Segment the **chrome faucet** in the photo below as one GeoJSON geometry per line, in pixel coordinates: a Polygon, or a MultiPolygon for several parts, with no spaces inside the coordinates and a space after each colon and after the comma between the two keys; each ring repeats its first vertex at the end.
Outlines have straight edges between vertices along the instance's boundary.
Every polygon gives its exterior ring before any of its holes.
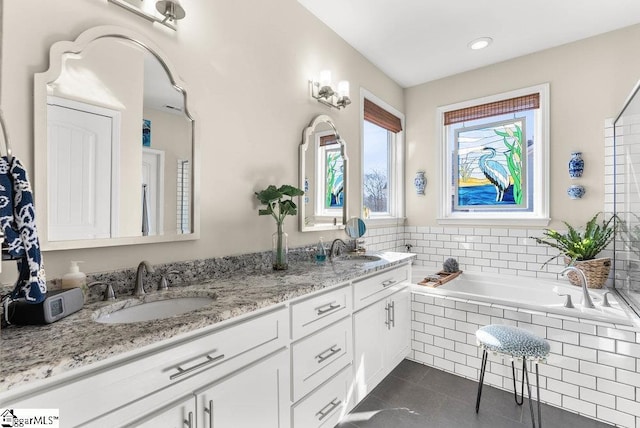
{"type": "Polygon", "coordinates": [[[573,271],[577,273],[581,279],[583,297],[582,300],[582,305],[587,308],[596,308],[590,296],[588,289],[587,279],[583,271],[574,266],[569,266],[559,273],[563,276],[570,271],[573,271]]]}
{"type": "MultiPolygon", "coordinates": [[[[346,249],[347,245],[342,239],[338,238],[334,239],[330,247],[329,255],[330,259],[334,257],[334,253],[336,250],[336,245],[340,246],[344,249],[346,249]]],[[[340,254],[336,253],[335,255],[336,257],[340,254]]],[[[338,246],[338,252],[340,251],[338,246]]]]}
{"type": "Polygon", "coordinates": [[[133,293],[133,296],[142,296],[146,294],[144,288],[144,269],[148,273],[154,273],[154,269],[151,264],[147,261],[143,261],[138,264],[137,271],[135,285],[133,293]]]}

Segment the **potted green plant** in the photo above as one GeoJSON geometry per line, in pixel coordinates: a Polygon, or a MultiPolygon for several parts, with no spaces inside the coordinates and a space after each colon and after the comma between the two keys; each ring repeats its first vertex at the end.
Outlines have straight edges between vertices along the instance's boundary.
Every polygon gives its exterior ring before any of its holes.
{"type": "Polygon", "coordinates": [[[273,235],[273,266],[274,270],[286,270],[288,267],[287,253],[288,249],[287,240],[287,236],[283,229],[283,223],[286,215],[297,215],[297,207],[292,198],[305,194],[302,190],[290,185],[283,185],[278,188],[270,184],[267,188],[259,192],[255,192],[255,195],[261,204],[267,207],[259,209],[259,215],[271,215],[275,219],[277,226],[277,230],[273,235]]]}
{"type": "MultiPolygon", "coordinates": [[[[611,264],[610,258],[597,258],[598,254],[608,246],[614,238],[616,230],[615,215],[606,220],[598,221],[599,212],[587,222],[582,232],[566,222],[562,222],[567,226],[567,232],[561,233],[552,229],[545,229],[542,237],[530,237],[540,244],[544,244],[557,249],[561,252],[546,261],[544,265],[560,256],[564,256],[566,265],[574,265],[584,272],[590,288],[602,288],[608,276],[611,264]]],[[[572,285],[580,285],[580,278],[573,272],[567,274],[572,285]]]]}

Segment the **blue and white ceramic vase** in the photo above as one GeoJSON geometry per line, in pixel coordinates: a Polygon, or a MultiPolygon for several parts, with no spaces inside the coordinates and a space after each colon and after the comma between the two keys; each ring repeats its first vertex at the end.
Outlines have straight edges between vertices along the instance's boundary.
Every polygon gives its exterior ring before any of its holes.
{"type": "Polygon", "coordinates": [[[425,173],[424,171],[418,171],[414,179],[414,184],[416,191],[417,195],[425,195],[426,182],[425,173]]]}
{"type": "Polygon", "coordinates": [[[568,165],[569,174],[571,179],[581,178],[584,170],[584,161],[582,158],[582,152],[571,152],[571,158],[568,165]]]}
{"type": "Polygon", "coordinates": [[[571,185],[567,190],[567,192],[568,196],[572,199],[581,199],[584,195],[586,192],[584,186],[580,185],[571,185]]]}

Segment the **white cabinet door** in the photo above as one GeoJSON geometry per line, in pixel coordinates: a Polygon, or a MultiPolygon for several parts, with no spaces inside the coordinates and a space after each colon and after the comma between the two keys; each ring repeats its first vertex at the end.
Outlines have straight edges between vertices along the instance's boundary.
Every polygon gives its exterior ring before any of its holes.
{"type": "Polygon", "coordinates": [[[376,386],[405,358],[409,351],[410,341],[410,293],[407,287],[385,299],[372,304],[354,315],[354,354],[356,401],[360,401],[376,386]]]}
{"type": "Polygon", "coordinates": [[[354,315],[354,360],[355,372],[356,400],[360,402],[375,386],[384,376],[384,344],[382,335],[386,335],[387,326],[385,324],[386,316],[385,309],[386,301],[382,300],[373,304],[354,315]]]}
{"type": "Polygon", "coordinates": [[[131,427],[146,428],[156,428],[160,427],[171,428],[196,428],[196,402],[195,398],[192,394],[182,401],[166,408],[157,410],[151,418],[131,425],[131,427]]]}
{"type": "Polygon", "coordinates": [[[290,419],[288,410],[289,402],[289,360],[287,351],[282,351],[231,375],[207,389],[200,391],[196,396],[198,409],[197,428],[288,428],[290,419]]]}
{"type": "Polygon", "coordinates": [[[410,297],[410,290],[406,288],[391,296],[387,301],[390,308],[391,326],[389,330],[385,348],[385,366],[392,369],[404,359],[408,354],[410,346],[411,322],[410,297]]]}

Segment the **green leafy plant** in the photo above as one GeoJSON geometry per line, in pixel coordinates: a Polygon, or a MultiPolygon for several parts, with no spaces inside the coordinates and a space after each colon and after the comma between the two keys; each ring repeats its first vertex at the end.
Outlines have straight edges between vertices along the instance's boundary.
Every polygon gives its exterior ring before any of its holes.
{"type": "Polygon", "coordinates": [[[586,225],[582,233],[566,222],[562,222],[567,226],[567,233],[561,233],[552,229],[545,229],[543,234],[545,238],[531,237],[539,244],[544,244],[557,249],[561,252],[545,262],[545,265],[559,256],[563,255],[570,259],[572,264],[575,261],[594,260],[600,252],[606,248],[613,239],[616,231],[615,216],[610,217],[607,221],[603,219],[599,224],[597,219],[600,213],[597,213],[594,217],[589,220],[586,225]]]}
{"type": "Polygon", "coordinates": [[[279,188],[270,184],[267,188],[259,192],[255,192],[256,197],[266,208],[259,209],[259,215],[271,215],[280,226],[287,215],[297,215],[297,207],[293,200],[293,197],[304,195],[304,192],[300,189],[290,185],[283,185],[279,188]]]}
{"type": "Polygon", "coordinates": [[[294,197],[304,195],[304,191],[291,185],[283,185],[278,188],[270,184],[267,188],[259,192],[255,192],[255,195],[261,204],[266,206],[266,208],[259,208],[258,215],[270,215],[275,219],[277,226],[277,238],[273,264],[275,270],[286,270],[288,266],[286,258],[286,249],[284,245],[284,233],[282,228],[284,220],[288,215],[297,215],[297,207],[293,200],[294,197]]]}

